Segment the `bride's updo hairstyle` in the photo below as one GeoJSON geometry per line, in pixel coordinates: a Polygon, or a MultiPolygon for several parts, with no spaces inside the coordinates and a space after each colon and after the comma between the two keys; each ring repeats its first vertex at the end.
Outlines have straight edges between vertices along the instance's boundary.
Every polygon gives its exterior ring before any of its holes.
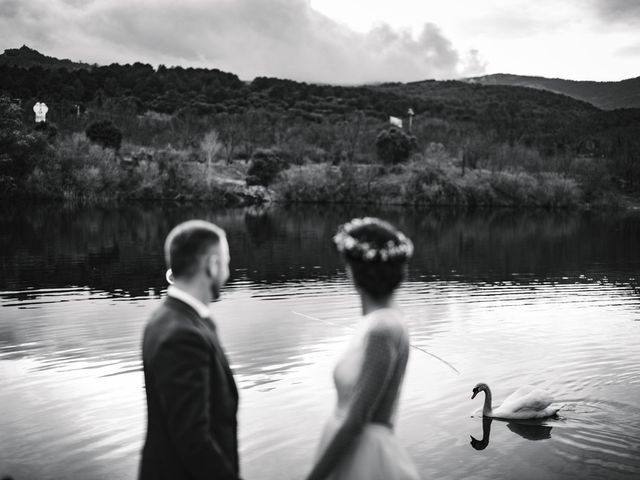
{"type": "Polygon", "coordinates": [[[356,218],[347,223],[340,226],[333,240],[338,252],[342,254],[350,267],[355,284],[374,298],[381,299],[390,296],[406,277],[407,263],[413,253],[413,245],[411,240],[389,223],[378,218],[367,217],[356,218]]]}

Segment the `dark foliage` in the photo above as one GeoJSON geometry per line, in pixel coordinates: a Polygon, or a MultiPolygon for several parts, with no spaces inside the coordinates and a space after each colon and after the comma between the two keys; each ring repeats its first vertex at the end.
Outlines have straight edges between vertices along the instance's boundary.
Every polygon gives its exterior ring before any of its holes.
{"type": "MultiPolygon", "coordinates": [[[[33,122],[32,107],[36,101],[45,101],[49,107],[48,119],[56,124],[61,137],[84,131],[95,122],[109,120],[126,134],[128,143],[157,148],[194,149],[204,134],[214,128],[219,134],[222,147],[220,155],[230,162],[237,158],[249,158],[259,149],[276,147],[289,154],[293,163],[343,162],[370,163],[376,158],[376,135],[386,125],[389,115],[402,117],[410,106],[416,114],[412,133],[422,148],[431,143],[441,144],[452,156],[463,159],[463,172],[479,168],[553,172],[588,178],[595,185],[596,171],[605,170],[606,188],[614,185],[630,193],[640,193],[640,109],[603,111],[585,102],[546,91],[514,86],[484,85],[458,81],[430,81],[361,87],[317,85],[260,76],[251,82],[243,82],[234,74],[215,70],[160,66],[156,68],[146,64],[91,66],[61,62],[28,49],[18,49],[4,54],[5,61],[0,61],[0,93],[20,101],[23,125],[33,122]],[[576,166],[590,164],[588,173],[574,171],[576,166]],[[576,157],[587,158],[590,162],[573,162],[576,157]]],[[[403,156],[384,155],[391,164],[403,156]]],[[[11,158],[21,155],[14,151],[11,158]]]]}
{"type": "Polygon", "coordinates": [[[378,157],[383,163],[392,164],[397,164],[408,160],[412,152],[416,151],[418,146],[416,138],[412,135],[408,134],[401,130],[393,127],[382,131],[376,136],[376,149],[378,157]]]}
{"type": "Polygon", "coordinates": [[[32,131],[23,125],[20,104],[5,96],[0,96],[0,195],[14,194],[18,193],[25,178],[30,172],[36,160],[47,153],[46,135],[32,131]]]}
{"type": "Polygon", "coordinates": [[[117,151],[120,149],[122,141],[122,132],[109,120],[92,123],[86,131],[87,138],[93,142],[98,144],[105,148],[111,148],[117,151]]]}
{"type": "Polygon", "coordinates": [[[567,95],[574,98],[586,101],[600,108],[607,110],[619,108],[640,108],[640,77],[632,78],[619,81],[600,82],[596,81],[580,81],[551,78],[505,74],[495,74],[473,78],[468,81],[485,85],[502,85],[521,86],[546,90],[567,95]]]}
{"type": "Polygon", "coordinates": [[[253,155],[251,159],[251,163],[247,173],[246,185],[256,185],[269,186],[275,179],[280,172],[286,167],[287,163],[282,152],[274,149],[258,149],[253,155]]]}
{"type": "Polygon", "coordinates": [[[68,59],[61,59],[47,56],[25,45],[16,49],[6,49],[0,57],[0,65],[7,65],[25,68],[36,66],[40,66],[50,68],[65,68],[69,70],[79,68],[89,68],[88,64],[73,62],[68,59]]]}
{"type": "Polygon", "coordinates": [[[40,122],[35,124],[34,130],[43,134],[46,135],[49,141],[53,141],[57,136],[58,130],[56,126],[50,122],[40,122]]]}

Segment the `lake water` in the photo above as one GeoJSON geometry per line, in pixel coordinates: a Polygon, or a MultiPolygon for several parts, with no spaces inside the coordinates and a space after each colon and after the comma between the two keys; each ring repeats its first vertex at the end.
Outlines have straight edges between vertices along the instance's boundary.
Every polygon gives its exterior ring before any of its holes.
{"type": "Polygon", "coordinates": [[[63,209],[58,205],[19,207],[4,206],[0,216],[0,476],[10,474],[16,479],[135,479],[146,419],[139,346],[146,319],[160,303],[166,288],[161,248],[165,236],[175,223],[193,217],[211,219],[226,229],[231,242],[232,278],[220,301],[211,306],[240,387],[240,432],[242,472],[247,479],[301,479],[310,467],[321,428],[335,401],[330,371],[360,314],[357,298],[329,241],[338,224],[356,215],[376,214],[397,224],[414,239],[416,250],[409,278],[398,295],[415,345],[446,359],[461,373],[417,350],[412,350],[395,432],[426,478],[535,479],[640,478],[640,215],[500,211],[461,214],[444,210],[416,211],[331,206],[237,210],[151,205],[119,209],[63,209]],[[559,417],[535,424],[482,421],[475,413],[483,398],[470,399],[473,386],[482,380],[492,387],[496,403],[525,383],[545,387],[564,405],[559,417]]]}

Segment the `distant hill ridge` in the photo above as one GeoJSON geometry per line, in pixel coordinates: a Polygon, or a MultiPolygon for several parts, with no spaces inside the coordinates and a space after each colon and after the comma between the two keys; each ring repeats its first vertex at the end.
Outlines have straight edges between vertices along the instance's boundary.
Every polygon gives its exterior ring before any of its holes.
{"type": "Polygon", "coordinates": [[[47,56],[24,45],[16,49],[6,49],[0,56],[0,65],[12,66],[26,68],[36,67],[51,68],[65,68],[69,70],[86,69],[91,68],[91,65],[79,62],[75,62],[69,59],[60,59],[53,57],[47,56]]]}
{"type": "MultiPolygon", "coordinates": [[[[579,81],[531,76],[526,76],[500,73],[463,79],[462,82],[481,85],[526,87],[565,95],[591,104],[603,110],[610,110],[622,108],[640,108],[640,77],[613,82],[579,81]]],[[[39,67],[50,69],[64,68],[68,70],[90,69],[94,66],[84,63],[47,56],[24,45],[15,49],[7,49],[0,56],[0,65],[24,68],[39,67]]],[[[398,86],[405,85],[405,90],[411,90],[414,95],[422,96],[429,95],[433,89],[432,83],[444,84],[444,82],[425,81],[394,85],[398,86]],[[419,92],[421,85],[425,88],[425,92],[419,92]]]]}
{"type": "Polygon", "coordinates": [[[601,109],[610,110],[621,108],[640,108],[640,77],[633,78],[620,81],[599,82],[593,81],[579,81],[531,76],[525,76],[501,73],[470,78],[464,80],[471,84],[517,86],[546,90],[566,95],[592,104],[601,109]]]}
{"type": "MultiPolygon", "coordinates": [[[[95,120],[111,119],[133,144],[184,149],[185,155],[194,150],[205,133],[214,129],[221,137],[227,159],[249,158],[255,149],[271,145],[303,163],[352,161],[368,163],[374,158],[376,141],[381,131],[387,131],[390,116],[406,118],[410,108],[414,114],[411,132],[422,148],[443,150],[471,168],[542,172],[561,172],[586,178],[592,192],[613,181],[629,192],[640,192],[640,108],[601,109],[589,102],[609,100],[608,106],[619,105],[631,106],[637,80],[605,83],[540,79],[517,84],[523,76],[487,76],[476,79],[347,86],[308,83],[260,76],[245,82],[235,74],[214,69],[156,66],[136,62],[132,64],[89,65],[55,59],[25,47],[0,54],[0,103],[20,102],[25,122],[33,123],[32,109],[36,101],[45,101],[49,107],[47,119],[60,132],[85,131],[95,120]]],[[[438,185],[441,172],[429,170],[429,175],[415,181],[438,185]]],[[[428,194],[448,201],[450,191],[444,186],[428,194]]],[[[494,195],[478,183],[478,198],[494,195]]],[[[531,198],[537,197],[537,189],[530,190],[531,198]]]]}

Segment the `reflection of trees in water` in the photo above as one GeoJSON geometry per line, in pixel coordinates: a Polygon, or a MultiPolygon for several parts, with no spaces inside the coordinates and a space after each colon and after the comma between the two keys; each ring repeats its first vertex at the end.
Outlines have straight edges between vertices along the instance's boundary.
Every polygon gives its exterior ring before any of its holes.
{"type": "Polygon", "coordinates": [[[66,210],[55,206],[40,206],[22,210],[9,217],[3,216],[2,223],[8,222],[6,227],[13,230],[13,236],[2,238],[2,289],[22,289],[26,287],[57,287],[73,285],[87,286],[109,291],[125,288],[135,294],[143,293],[148,287],[161,286],[159,280],[153,281],[158,266],[155,254],[148,254],[157,250],[158,213],[135,209],[111,212],[101,209],[66,210]],[[124,287],[122,280],[132,276],[141,281],[124,287]]]}
{"type": "Polygon", "coordinates": [[[255,209],[247,209],[244,215],[244,219],[247,235],[251,244],[258,247],[271,242],[273,238],[277,235],[277,225],[266,209],[259,210],[255,209]]]}
{"type": "Polygon", "coordinates": [[[553,213],[542,211],[524,211],[518,212],[498,210],[484,213],[462,214],[454,217],[436,216],[425,220],[415,229],[421,233],[417,254],[425,261],[425,273],[433,272],[446,276],[453,270],[462,275],[487,280],[510,280],[512,273],[535,273],[537,278],[564,272],[567,264],[564,245],[576,242],[576,232],[584,225],[577,214],[553,213]]]}
{"type": "Polygon", "coordinates": [[[174,225],[189,218],[204,218],[214,221],[227,230],[231,245],[232,267],[236,270],[235,277],[258,283],[275,283],[333,276],[343,267],[330,242],[337,226],[353,216],[378,215],[391,221],[409,234],[416,244],[416,254],[411,266],[411,277],[430,276],[475,281],[521,281],[583,275],[627,281],[640,264],[640,251],[636,247],[640,234],[640,217],[631,215],[590,215],[568,212],[498,210],[458,213],[443,209],[420,211],[398,208],[380,210],[374,207],[325,205],[276,207],[268,209],[249,209],[213,210],[204,206],[139,205],[113,210],[98,208],[66,209],[56,205],[4,207],[0,220],[0,289],[11,290],[79,285],[116,293],[123,290],[132,295],[143,295],[150,289],[160,290],[165,287],[162,246],[165,236],[174,225]]]}
{"type": "Polygon", "coordinates": [[[583,275],[598,277],[619,278],[626,282],[640,263],[640,252],[632,247],[640,238],[640,218],[636,216],[587,215],[575,212],[534,210],[521,211],[496,210],[488,212],[467,213],[455,216],[431,215],[420,220],[414,219],[410,229],[421,234],[416,240],[416,260],[412,265],[423,273],[447,277],[453,269],[464,279],[483,281],[523,281],[583,275]]]}

